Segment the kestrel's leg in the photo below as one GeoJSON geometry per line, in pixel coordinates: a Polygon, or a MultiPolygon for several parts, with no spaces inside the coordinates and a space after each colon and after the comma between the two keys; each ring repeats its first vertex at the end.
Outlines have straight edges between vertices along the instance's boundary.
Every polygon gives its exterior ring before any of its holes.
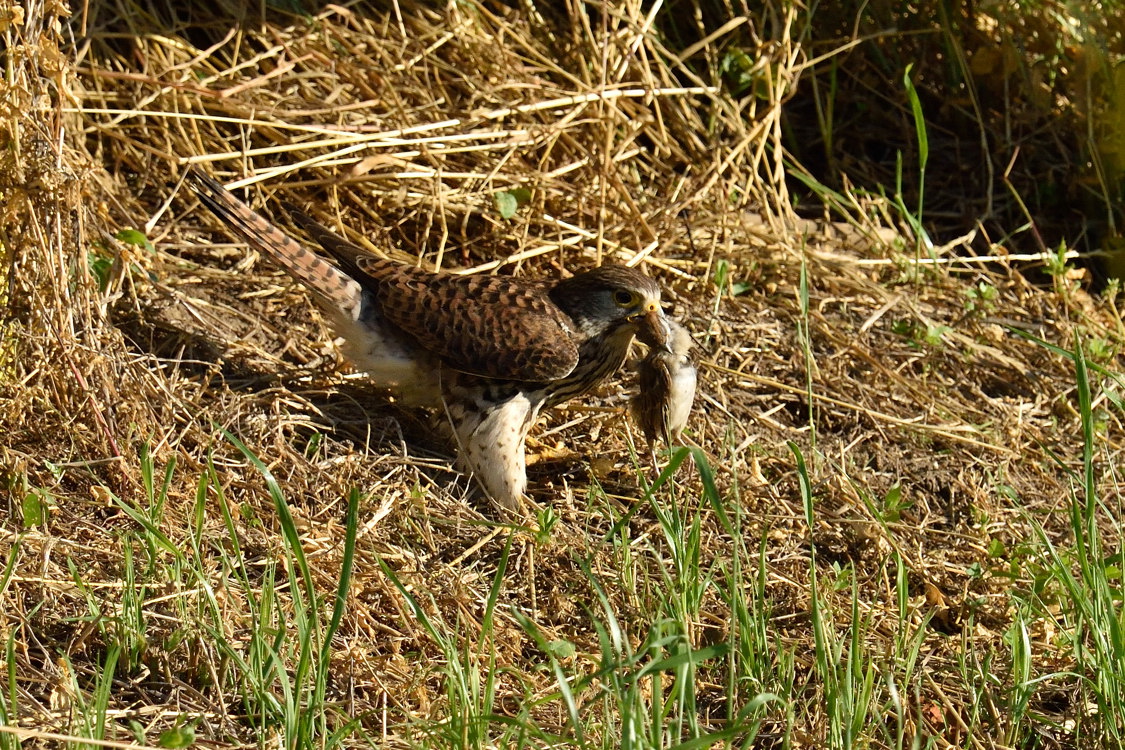
{"type": "Polygon", "coordinates": [[[503,508],[519,514],[526,487],[525,439],[538,411],[525,393],[516,391],[500,396],[487,387],[475,388],[453,387],[446,389],[445,409],[459,445],[459,459],[473,475],[489,497],[503,508]]]}

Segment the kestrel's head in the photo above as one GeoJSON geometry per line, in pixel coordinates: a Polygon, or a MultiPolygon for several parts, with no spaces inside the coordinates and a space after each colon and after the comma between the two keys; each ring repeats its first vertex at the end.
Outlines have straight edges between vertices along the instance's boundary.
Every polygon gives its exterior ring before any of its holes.
{"type": "Polygon", "coordinates": [[[660,289],[653,280],[636,269],[618,265],[606,265],[560,282],[550,290],[550,297],[577,325],[581,334],[587,337],[604,337],[622,334],[630,336],[635,335],[648,345],[663,348],[667,345],[668,331],[660,304],[660,289]]]}

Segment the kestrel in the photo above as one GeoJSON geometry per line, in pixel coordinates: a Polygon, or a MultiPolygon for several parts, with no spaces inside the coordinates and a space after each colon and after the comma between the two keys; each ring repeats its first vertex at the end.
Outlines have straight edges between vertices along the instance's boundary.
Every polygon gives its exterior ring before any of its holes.
{"type": "Polygon", "coordinates": [[[694,343],[688,331],[673,320],[665,319],[663,325],[665,330],[660,337],[661,346],[654,346],[646,357],[637,364],[639,393],[630,401],[633,415],[653,450],[659,439],[669,444],[678,439],[688,420],[695,395],[697,375],[690,353],[694,343]]]}
{"type": "Polygon", "coordinates": [[[348,345],[349,359],[379,383],[397,388],[409,402],[443,409],[457,439],[460,461],[476,478],[487,495],[506,509],[518,512],[526,487],[524,439],[542,410],[586,393],[621,367],[634,335],[652,348],[665,348],[670,330],[660,306],[660,290],[653,280],[633,268],[609,264],[552,284],[507,277],[434,273],[374,256],[322,226],[302,211],[286,207],[304,230],[333,258],[334,263],[313,253],[264,219],[207,175],[191,169],[187,181],[202,202],[238,236],[273,259],[313,292],[348,345]]]}

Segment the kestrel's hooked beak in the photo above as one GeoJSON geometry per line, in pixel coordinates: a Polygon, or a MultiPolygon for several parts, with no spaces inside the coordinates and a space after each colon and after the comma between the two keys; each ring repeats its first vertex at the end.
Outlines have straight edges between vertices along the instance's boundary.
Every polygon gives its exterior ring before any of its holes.
{"type": "Polygon", "coordinates": [[[630,318],[636,328],[636,336],[643,343],[655,349],[671,352],[671,330],[662,310],[657,302],[651,300],[645,304],[644,312],[638,313],[630,318]]]}

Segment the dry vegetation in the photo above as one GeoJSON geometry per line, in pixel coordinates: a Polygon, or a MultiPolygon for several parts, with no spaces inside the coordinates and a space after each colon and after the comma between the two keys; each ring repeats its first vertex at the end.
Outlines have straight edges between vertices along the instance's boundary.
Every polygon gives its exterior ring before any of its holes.
{"type": "Polygon", "coordinates": [[[912,215],[919,205],[917,135],[897,64],[884,71],[850,39],[894,47],[844,15],[815,28],[794,4],[624,3],[608,12],[598,3],[319,3],[240,14],[241,3],[92,2],[0,3],[7,59],[0,118],[0,248],[7,260],[0,422],[6,502],[0,506],[0,645],[7,653],[0,722],[24,730],[25,747],[51,746],[46,733],[148,742],[186,725],[205,746],[647,746],[723,731],[711,741],[775,746],[1108,747],[1115,722],[1080,646],[1097,627],[1079,617],[1064,571],[1084,571],[1083,482],[1100,492],[1106,575],[1114,582],[1120,410],[1109,371],[1093,375],[1093,405],[1083,405],[1072,358],[1018,334],[1019,330],[1114,369],[1124,333],[1111,295],[1093,295],[1091,272],[1042,251],[1064,240],[1088,250],[1112,246],[1113,216],[1081,165],[1096,161],[1112,185],[1113,161],[1068,145],[1085,108],[1060,104],[1084,72],[1053,83],[1045,107],[1013,82],[1035,79],[1035,65],[1006,69],[1008,29],[995,18],[954,18],[963,37],[901,33],[899,56],[914,42],[931,153],[922,218],[936,245],[928,247],[912,215]],[[628,372],[591,400],[552,413],[534,433],[531,494],[550,514],[538,534],[496,525],[424,415],[405,408],[347,367],[311,298],[274,265],[235,242],[180,184],[186,164],[200,164],[290,230],[281,204],[293,201],[375,251],[432,267],[549,277],[611,259],[645,266],[701,346],[699,406],[688,430],[697,452],[655,493],[624,416],[628,372]],[[346,504],[353,487],[360,493],[356,551],[342,617],[319,688],[291,702],[280,686],[296,674],[307,612],[301,551],[325,622],[345,563],[346,504]],[[633,675],[638,706],[660,693],[688,718],[628,743],[614,675],[633,675]],[[853,73],[838,85],[839,131],[866,138],[835,146],[823,93],[832,59],[853,73]],[[953,48],[977,62],[959,98],[938,105],[953,48]],[[1078,195],[1084,223],[1034,190],[1051,157],[1059,189],[1078,195]],[[698,665],[666,664],[665,682],[638,678],[642,666],[696,649],[698,665]],[[855,663],[859,680],[854,706],[825,666],[855,663]],[[458,674],[495,680],[495,697],[453,689],[458,674]],[[284,634],[272,644],[289,677],[270,676],[261,631],[284,634]],[[865,89],[875,109],[865,129],[853,115],[865,89]],[[901,152],[906,197],[895,199],[894,155],[901,152]],[[1019,145],[1043,155],[1006,171],[1019,145]],[[558,675],[575,676],[574,720],[558,675]],[[967,45],[999,40],[991,63],[967,45]],[[515,215],[502,217],[499,194],[519,198],[515,215]],[[859,725],[853,736],[838,725],[850,712],[859,725]]]}

